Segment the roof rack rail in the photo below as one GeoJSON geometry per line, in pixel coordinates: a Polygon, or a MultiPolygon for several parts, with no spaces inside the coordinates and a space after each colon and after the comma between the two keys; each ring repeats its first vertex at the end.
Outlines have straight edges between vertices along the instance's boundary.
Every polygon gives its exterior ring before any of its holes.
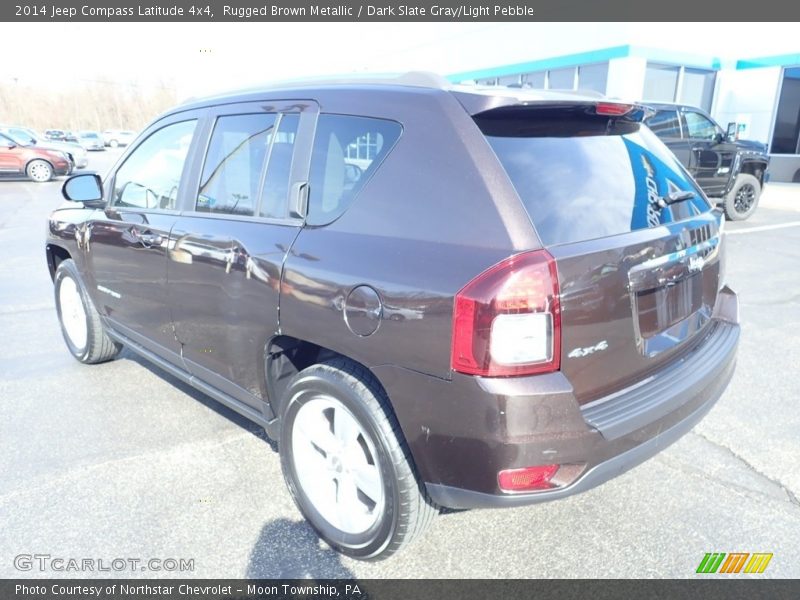
{"type": "Polygon", "coordinates": [[[272,81],[267,83],[229,91],[209,96],[195,96],[186,99],[182,104],[189,104],[199,100],[204,100],[220,96],[226,96],[232,93],[241,93],[288,88],[294,88],[359,84],[360,85],[390,85],[418,87],[445,90],[453,88],[453,84],[443,77],[433,72],[417,71],[411,71],[404,73],[355,73],[340,75],[300,78],[272,81]]]}

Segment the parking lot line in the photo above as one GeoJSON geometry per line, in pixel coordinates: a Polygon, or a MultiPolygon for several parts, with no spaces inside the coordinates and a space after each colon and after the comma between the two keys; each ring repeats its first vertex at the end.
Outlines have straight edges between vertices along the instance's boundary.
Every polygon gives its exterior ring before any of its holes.
{"type": "Polygon", "coordinates": [[[800,226],[800,221],[794,221],[780,224],[769,225],[753,227],[736,230],[730,230],[725,233],[728,235],[732,235],[764,231],[787,228],[796,227],[800,226]]]}

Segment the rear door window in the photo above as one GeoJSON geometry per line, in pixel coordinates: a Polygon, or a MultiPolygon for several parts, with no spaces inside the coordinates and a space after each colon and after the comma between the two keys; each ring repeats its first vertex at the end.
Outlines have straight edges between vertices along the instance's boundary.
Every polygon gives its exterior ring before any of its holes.
{"type": "Polygon", "coordinates": [[[300,114],[282,114],[277,129],[271,145],[259,212],[260,216],[267,218],[286,218],[288,214],[288,197],[292,164],[296,137],[300,119],[300,114]]]}
{"type": "Polygon", "coordinates": [[[649,129],[636,123],[588,115],[585,105],[574,108],[536,109],[515,107],[490,111],[474,117],[512,182],[545,245],[569,243],[622,234],[687,218],[710,209],[710,205],[673,155],[649,129]],[[675,191],[693,191],[693,199],[662,208],[658,204],[659,198],[675,191]]]}
{"type": "Polygon", "coordinates": [[[211,139],[202,174],[200,187],[196,203],[196,211],[246,216],[253,216],[258,197],[262,170],[277,118],[277,114],[267,113],[223,116],[217,119],[211,139]]]}

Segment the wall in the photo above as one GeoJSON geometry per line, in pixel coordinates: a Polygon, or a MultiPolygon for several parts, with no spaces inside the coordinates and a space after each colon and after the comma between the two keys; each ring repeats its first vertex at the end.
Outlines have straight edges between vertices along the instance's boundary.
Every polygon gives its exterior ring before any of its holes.
{"type": "Polygon", "coordinates": [[[716,96],[713,115],[724,129],[729,122],[746,123],[747,128],[740,138],[768,143],[772,132],[772,123],[782,72],[781,66],[747,69],[723,69],[718,74],[716,96]]]}

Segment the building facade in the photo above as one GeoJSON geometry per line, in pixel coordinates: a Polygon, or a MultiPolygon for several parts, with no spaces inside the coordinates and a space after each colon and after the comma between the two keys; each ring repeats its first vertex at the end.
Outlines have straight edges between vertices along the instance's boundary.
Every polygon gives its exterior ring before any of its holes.
{"type": "Polygon", "coordinates": [[[739,138],[767,143],[771,159],[770,173],[773,181],[800,181],[800,53],[747,59],[723,59],[628,45],[623,45],[593,51],[554,57],[452,74],[448,78],[454,82],[472,82],[488,85],[516,85],[541,89],[561,89],[595,91],[614,98],[650,102],[677,102],[700,107],[712,115],[724,129],[733,122],[739,138]]]}

